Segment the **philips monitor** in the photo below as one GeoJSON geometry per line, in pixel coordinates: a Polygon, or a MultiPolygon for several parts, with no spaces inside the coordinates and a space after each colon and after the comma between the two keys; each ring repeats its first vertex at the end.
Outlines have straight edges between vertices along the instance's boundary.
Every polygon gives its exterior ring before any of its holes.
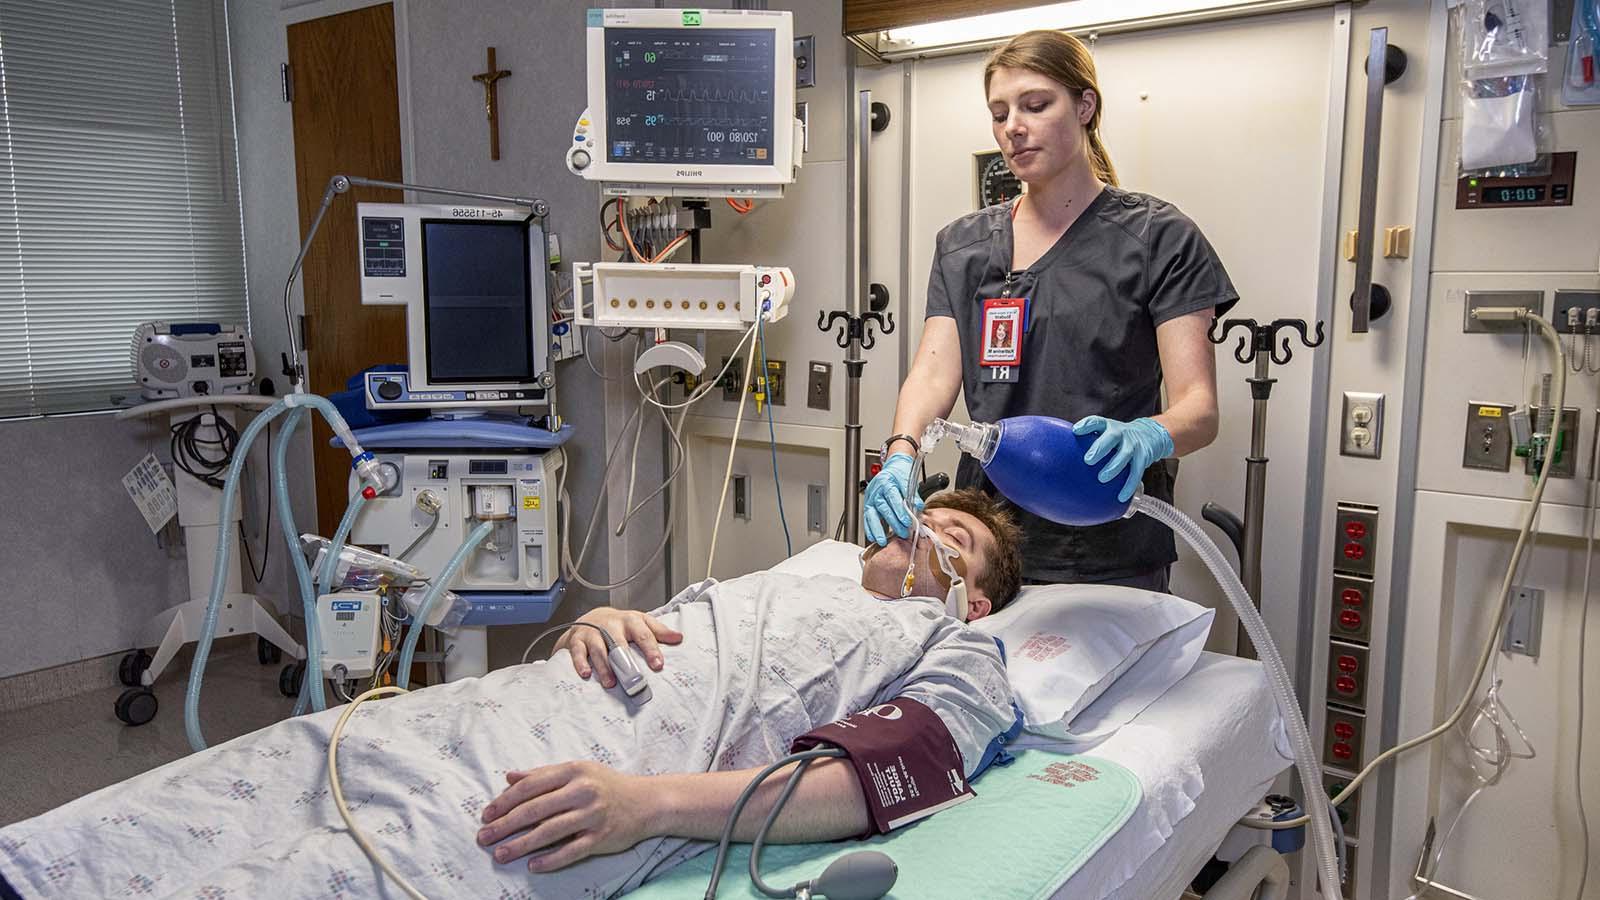
{"type": "Polygon", "coordinates": [[[576,124],[567,159],[570,170],[588,179],[603,182],[606,193],[703,197],[776,197],[795,178],[798,123],[794,116],[793,16],[787,11],[643,9],[590,10],[587,30],[588,108],[576,124]]]}
{"type": "Polygon", "coordinates": [[[543,222],[521,209],[507,208],[365,203],[359,206],[362,304],[401,305],[407,308],[408,370],[404,373],[368,373],[368,408],[411,408],[523,406],[544,403],[550,339],[543,222]]]}

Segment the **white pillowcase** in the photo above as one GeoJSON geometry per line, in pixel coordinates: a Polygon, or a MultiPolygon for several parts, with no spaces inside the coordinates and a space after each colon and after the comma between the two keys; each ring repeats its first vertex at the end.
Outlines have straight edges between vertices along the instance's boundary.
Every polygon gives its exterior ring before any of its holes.
{"type": "Polygon", "coordinates": [[[1044,737],[1080,742],[1104,739],[1130,720],[1190,671],[1200,656],[1215,611],[1170,595],[1132,588],[1097,585],[1045,585],[1025,588],[1005,610],[972,623],[973,627],[1000,639],[1005,646],[1008,676],[1028,731],[1044,737]],[[1105,693],[1106,703],[1095,703],[1105,693]]]}
{"type": "Polygon", "coordinates": [[[805,549],[793,556],[773,566],[769,571],[805,576],[831,575],[859,580],[862,572],[860,557],[864,548],[854,544],[833,540],[823,540],[805,549]]]}
{"type": "MultiPolygon", "coordinates": [[[[973,627],[1000,639],[1006,647],[1008,676],[1029,732],[1054,740],[1093,742],[1109,737],[1185,676],[1199,660],[1215,611],[1171,595],[1124,587],[1093,585],[1043,585],[1026,587],[1005,610],[972,623],[973,627]]],[[[773,566],[771,571],[804,576],[831,575],[855,579],[860,578],[862,546],[826,539],[773,566]]]]}

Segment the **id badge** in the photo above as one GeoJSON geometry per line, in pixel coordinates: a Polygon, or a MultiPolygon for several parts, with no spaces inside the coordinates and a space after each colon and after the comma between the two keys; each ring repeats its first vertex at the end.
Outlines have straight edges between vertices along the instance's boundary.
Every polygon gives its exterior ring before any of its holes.
{"type": "Polygon", "coordinates": [[[1016,382],[1022,362],[1022,348],[1028,301],[1026,297],[1000,297],[984,299],[979,361],[985,382],[1016,382]]]}

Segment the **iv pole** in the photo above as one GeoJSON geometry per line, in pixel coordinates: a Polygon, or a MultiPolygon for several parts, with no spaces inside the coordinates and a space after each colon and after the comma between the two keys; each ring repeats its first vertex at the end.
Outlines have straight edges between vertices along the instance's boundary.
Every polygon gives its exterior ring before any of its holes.
{"type": "Polygon", "coordinates": [[[818,329],[828,333],[841,321],[845,324],[836,335],[836,343],[845,350],[846,388],[844,471],[845,515],[845,539],[851,543],[860,543],[861,516],[862,462],[860,408],[861,374],[866,361],[861,354],[861,350],[874,348],[876,340],[871,330],[874,323],[885,336],[894,332],[893,314],[884,312],[890,300],[886,286],[870,282],[868,272],[868,174],[870,135],[882,131],[889,125],[890,113],[886,104],[873,102],[869,90],[858,91],[858,115],[852,129],[857,142],[854,178],[856,205],[854,220],[857,277],[856,302],[844,310],[819,311],[818,329]],[[862,311],[863,301],[869,308],[862,311]]]}
{"type": "MultiPolygon", "coordinates": [[[[1246,380],[1251,386],[1253,406],[1251,446],[1246,462],[1245,512],[1243,521],[1229,510],[1214,502],[1205,503],[1201,516],[1223,531],[1233,544],[1238,554],[1241,582],[1259,610],[1261,579],[1261,557],[1267,465],[1266,446],[1267,405],[1276,379],[1270,376],[1270,364],[1285,365],[1293,359],[1290,336],[1283,337],[1281,347],[1277,344],[1279,331],[1295,331],[1304,347],[1315,348],[1324,343],[1324,322],[1315,325],[1315,339],[1308,338],[1306,321],[1297,319],[1279,319],[1262,326],[1252,319],[1227,319],[1218,334],[1219,322],[1214,319],[1208,332],[1210,342],[1221,345],[1236,327],[1245,329],[1232,355],[1241,364],[1254,364],[1254,375],[1246,380]]],[[[1255,652],[1241,624],[1237,638],[1237,656],[1254,659],[1255,652]]]]}

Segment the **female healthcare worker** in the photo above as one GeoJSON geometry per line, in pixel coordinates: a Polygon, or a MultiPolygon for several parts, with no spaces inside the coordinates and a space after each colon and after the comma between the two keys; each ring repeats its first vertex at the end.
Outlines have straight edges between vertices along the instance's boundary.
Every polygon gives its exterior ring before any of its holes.
{"type": "MultiPolygon", "coordinates": [[[[929,285],[924,333],[900,393],[882,470],[868,485],[863,523],[869,539],[880,544],[909,533],[908,496],[917,440],[933,417],[947,417],[961,391],[974,422],[1035,413],[1075,421],[1078,434],[1099,434],[1085,458],[1092,464],[1110,456],[1101,480],[1122,479],[1122,499],[1130,498],[1142,481],[1147,494],[1171,502],[1174,477],[1160,460],[1200,450],[1216,437],[1218,420],[1213,349],[1206,335],[1211,320],[1239,299],[1221,262],[1197,226],[1175,207],[1157,198],[1121,189],[1098,131],[1102,100],[1091,55],[1079,40],[1059,32],[1035,31],[1017,36],[989,56],[983,74],[994,136],[1011,170],[1027,187],[1015,203],[991,207],[953,221],[939,233],[929,285]]],[[[1100,582],[1164,590],[1176,555],[1172,532],[1152,518],[1140,516],[1086,529],[1057,525],[1018,510],[1024,533],[1024,578],[1030,582],[1100,582]]],[[[956,485],[991,489],[975,459],[962,457],[956,485]]]]}

